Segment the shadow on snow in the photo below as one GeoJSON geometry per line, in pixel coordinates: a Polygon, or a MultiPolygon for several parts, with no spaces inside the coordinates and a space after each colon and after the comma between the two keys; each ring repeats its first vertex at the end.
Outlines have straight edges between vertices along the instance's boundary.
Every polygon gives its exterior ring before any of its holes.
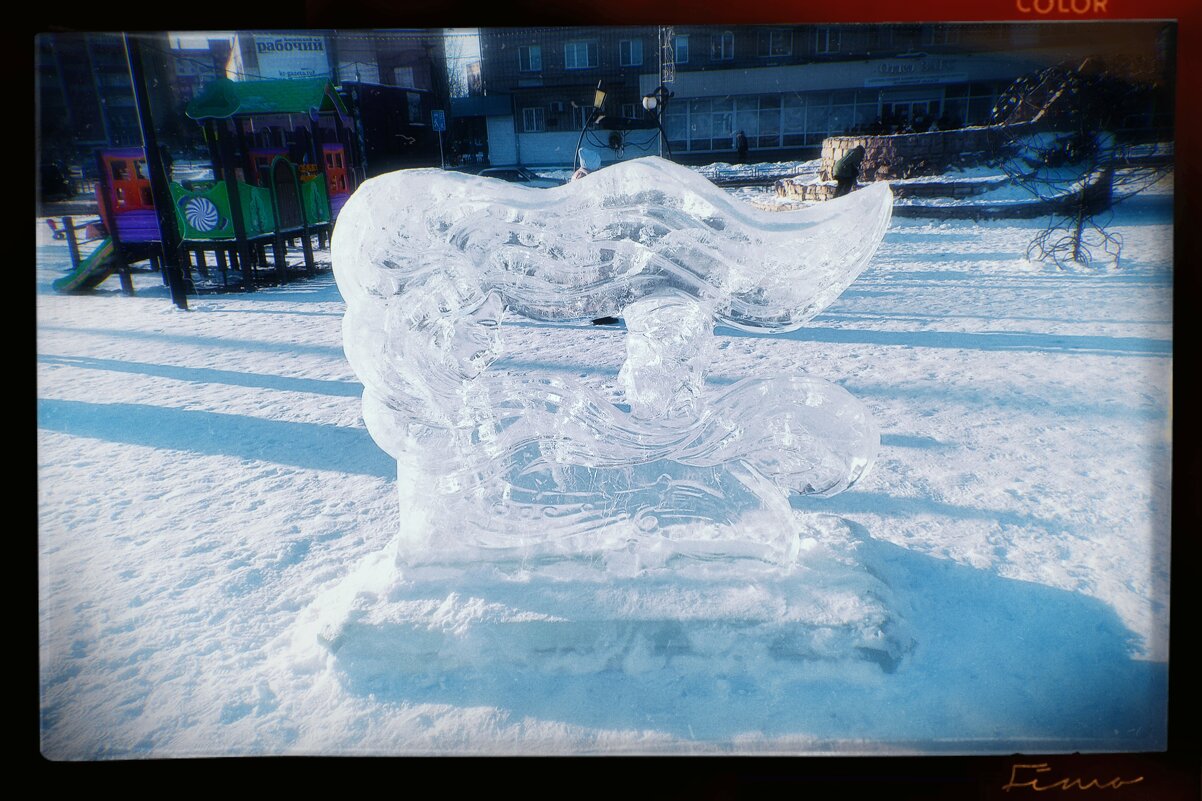
{"type": "Polygon", "coordinates": [[[363,390],[362,385],[356,382],[333,380],[301,378],[215,369],[123,361],[80,356],[38,355],[38,361],[46,364],[153,376],[201,384],[209,383],[347,397],[361,397],[363,390]]]}
{"type": "MultiPolygon", "coordinates": [[[[889,331],[804,327],[791,332],[771,335],[775,337],[826,343],[883,345],[888,346],[942,348],[990,351],[1028,351],[1046,353],[1075,353],[1120,356],[1171,356],[1172,341],[1150,338],[1039,334],[1016,332],[984,332],[980,333],[925,331],[889,331]]],[[[766,335],[721,326],[716,329],[715,334],[732,337],[762,337],[766,335]]]]}
{"type": "Polygon", "coordinates": [[[145,340],[200,347],[213,347],[255,351],[255,352],[304,353],[331,357],[340,361],[345,358],[343,347],[336,346],[300,343],[292,341],[274,342],[202,336],[191,334],[172,334],[163,332],[45,325],[39,327],[39,331],[56,331],[82,335],[108,337],[126,340],[145,340]]]}
{"type": "Polygon", "coordinates": [[[94,403],[49,399],[38,399],[38,427],[45,430],[120,443],[269,462],[316,470],[324,470],[396,480],[396,462],[376,446],[365,429],[310,423],[269,420],[240,415],[180,409],[128,403],[94,403]]]}

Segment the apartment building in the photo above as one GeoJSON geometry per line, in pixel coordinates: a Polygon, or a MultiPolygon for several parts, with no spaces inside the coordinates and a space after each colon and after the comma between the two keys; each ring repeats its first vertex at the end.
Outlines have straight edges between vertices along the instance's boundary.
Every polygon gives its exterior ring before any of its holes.
{"type": "MultiPolygon", "coordinates": [[[[494,164],[519,163],[533,166],[571,163],[598,82],[607,92],[605,115],[623,120],[647,119],[641,100],[662,85],[673,94],[663,109],[663,126],[670,151],[678,161],[706,162],[733,158],[735,133],[743,131],[755,161],[815,157],[824,138],[858,131],[970,126],[987,122],[999,96],[1019,76],[1055,64],[1092,58],[1149,60],[1163,72],[1171,71],[1172,24],[1154,23],[1000,23],[861,25],[718,26],[531,28],[480,29],[483,93],[494,98],[494,115],[488,119],[490,158],[494,164]],[[496,115],[498,96],[509,99],[509,116],[496,115]]],[[[635,125],[619,125],[607,135],[590,136],[591,145],[604,147],[604,162],[659,152],[658,134],[649,136],[635,125]]],[[[1145,124],[1164,124],[1172,109],[1147,109],[1145,124]]]]}

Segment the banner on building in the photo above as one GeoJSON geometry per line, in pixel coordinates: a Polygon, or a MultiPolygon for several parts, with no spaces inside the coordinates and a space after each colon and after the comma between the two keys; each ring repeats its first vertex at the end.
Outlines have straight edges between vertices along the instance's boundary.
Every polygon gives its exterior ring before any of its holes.
{"type": "Polygon", "coordinates": [[[254,37],[254,47],[259,67],[259,76],[266,79],[282,79],[327,77],[330,73],[325,37],[304,35],[266,35],[254,37]]]}

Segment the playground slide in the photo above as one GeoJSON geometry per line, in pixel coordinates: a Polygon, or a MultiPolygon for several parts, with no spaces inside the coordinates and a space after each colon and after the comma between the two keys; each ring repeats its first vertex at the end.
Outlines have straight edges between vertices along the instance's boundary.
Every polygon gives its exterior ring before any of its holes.
{"type": "Polygon", "coordinates": [[[89,290],[95,287],[108,277],[117,266],[114,246],[111,238],[105,238],[100,244],[81,264],[77,270],[53,282],[53,288],[60,292],[75,292],[89,290]]]}

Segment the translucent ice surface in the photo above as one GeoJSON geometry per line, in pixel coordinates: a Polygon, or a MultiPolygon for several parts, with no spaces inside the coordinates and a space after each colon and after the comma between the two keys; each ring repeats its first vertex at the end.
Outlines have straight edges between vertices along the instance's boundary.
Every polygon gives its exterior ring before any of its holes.
{"type": "Polygon", "coordinates": [[[402,557],[410,563],[519,555],[523,558],[653,549],[704,559],[753,557],[780,564],[796,557],[800,540],[788,493],[834,494],[848,488],[870,468],[879,444],[878,431],[864,407],[844,389],[804,374],[750,376],[724,388],[705,383],[715,356],[713,327],[718,323],[761,332],[794,330],[831,303],[869,263],[889,224],[893,196],[883,183],[812,208],[789,212],[763,212],[736,201],[694,172],[660,158],[618,163],[559,188],[537,189],[455,172],[409,169],[365,182],[343,208],[333,240],[334,273],[347,306],[343,340],[349,361],[364,384],[364,419],[375,441],[397,460],[402,510],[402,557]],[[625,361],[610,394],[560,371],[504,370],[493,365],[505,352],[506,320],[586,321],[609,314],[625,319],[625,361]]]}

